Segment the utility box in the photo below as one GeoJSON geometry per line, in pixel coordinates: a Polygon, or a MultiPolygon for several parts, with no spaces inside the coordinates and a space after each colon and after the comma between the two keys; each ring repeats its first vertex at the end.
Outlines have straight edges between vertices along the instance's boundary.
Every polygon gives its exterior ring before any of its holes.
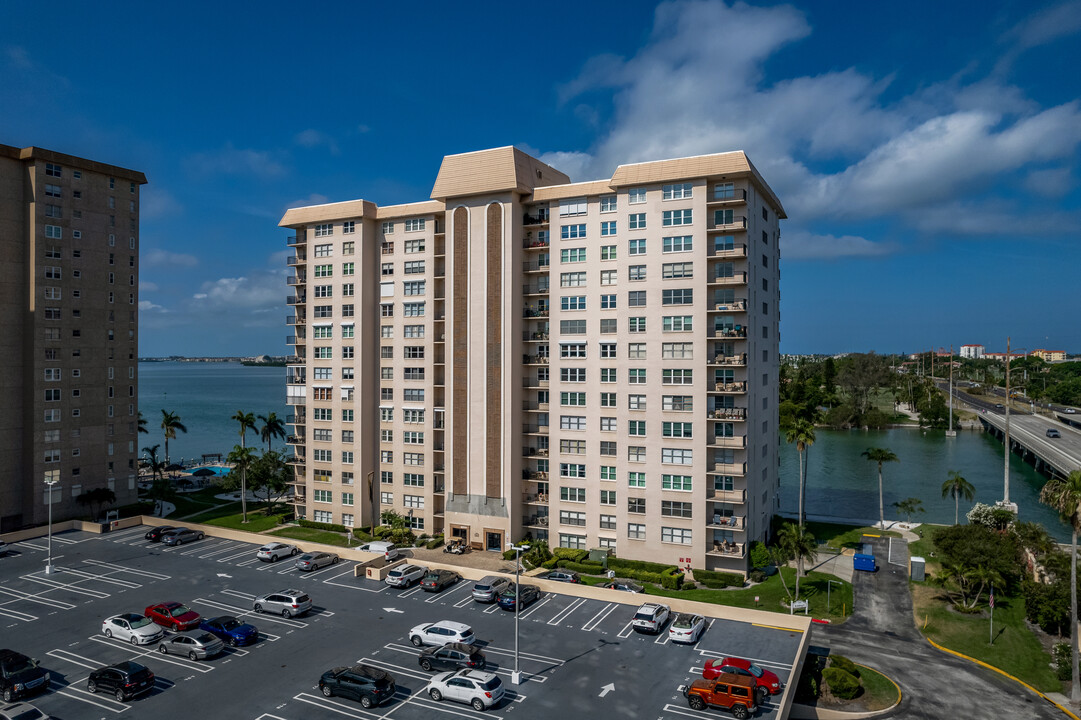
{"type": "Polygon", "coordinates": [[[914,556],[910,558],[910,580],[921,582],[925,580],[925,559],[922,557],[916,557],[914,556]]]}
{"type": "Polygon", "coordinates": [[[875,558],[873,554],[862,553],[858,553],[853,556],[853,569],[862,571],[875,572],[877,568],[875,558]]]}

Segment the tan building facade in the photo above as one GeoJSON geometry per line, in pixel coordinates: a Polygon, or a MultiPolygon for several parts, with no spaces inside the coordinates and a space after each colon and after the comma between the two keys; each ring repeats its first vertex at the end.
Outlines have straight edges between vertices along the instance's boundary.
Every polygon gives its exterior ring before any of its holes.
{"type": "Polygon", "coordinates": [[[18,148],[0,144],[0,316],[5,342],[0,344],[0,363],[5,369],[0,381],[7,408],[0,419],[0,533],[46,522],[51,503],[53,520],[86,515],[97,508],[79,502],[79,496],[102,487],[114,491],[117,506],[137,499],[138,317],[139,192],[146,179],[142,173],[35,147],[18,148]]]}
{"type": "Polygon", "coordinates": [[[296,356],[289,372],[299,515],[313,520],[366,526],[386,508],[406,516],[416,532],[462,538],[478,549],[498,550],[527,536],[546,539],[551,546],[612,549],[623,557],[742,572],[749,543],[765,537],[777,506],[778,224],[785,211],[743,152],[620,166],[610,179],[579,183],[513,147],[445,157],[429,201],[390,207],[359,201],[289,210],[280,225],[296,230],[292,306],[296,356]]]}

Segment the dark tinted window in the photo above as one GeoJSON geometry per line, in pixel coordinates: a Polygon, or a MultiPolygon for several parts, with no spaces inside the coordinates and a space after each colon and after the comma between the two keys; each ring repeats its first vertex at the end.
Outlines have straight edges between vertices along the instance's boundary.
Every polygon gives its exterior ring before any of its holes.
{"type": "Polygon", "coordinates": [[[497,677],[493,677],[482,685],[485,690],[491,691],[500,686],[502,681],[497,677]]]}

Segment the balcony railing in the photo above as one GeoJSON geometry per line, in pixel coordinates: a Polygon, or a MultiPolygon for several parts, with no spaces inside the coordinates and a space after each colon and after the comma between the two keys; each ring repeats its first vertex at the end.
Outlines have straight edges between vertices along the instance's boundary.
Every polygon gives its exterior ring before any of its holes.
{"type": "Polygon", "coordinates": [[[707,202],[707,204],[721,204],[742,202],[746,202],[747,190],[743,188],[734,188],[731,195],[726,195],[722,197],[712,196],[707,202]]]}
{"type": "Polygon", "coordinates": [[[718,408],[708,411],[708,417],[712,419],[746,420],[747,408],[732,407],[730,408],[718,408]]]}
{"type": "Polygon", "coordinates": [[[746,229],[747,225],[747,218],[743,216],[732,216],[730,223],[723,219],[718,223],[717,218],[711,218],[708,224],[707,230],[732,231],[746,229]]]}
{"type": "Polygon", "coordinates": [[[710,520],[707,526],[710,529],[735,529],[740,530],[744,528],[744,517],[735,515],[729,516],[724,516],[715,513],[710,520]]]}
{"type": "Polygon", "coordinates": [[[738,355],[716,355],[713,359],[711,364],[730,366],[746,366],[747,362],[746,353],[738,355]]]}
{"type": "Polygon", "coordinates": [[[286,437],[286,443],[292,445],[305,444],[305,438],[304,434],[291,434],[286,437]]]}
{"type": "Polygon", "coordinates": [[[735,448],[737,449],[746,447],[746,437],[741,435],[739,436],[714,436],[707,444],[711,446],[725,448],[735,448]]]}
{"type": "Polygon", "coordinates": [[[302,325],[306,323],[306,318],[302,315],[290,315],[286,317],[286,325],[302,325]]]}
{"type": "Polygon", "coordinates": [[[546,263],[542,264],[538,261],[523,261],[523,272],[548,272],[550,269],[550,264],[546,263]]]}
{"type": "Polygon", "coordinates": [[[523,216],[523,225],[527,226],[544,224],[549,222],[550,218],[550,214],[548,210],[541,210],[534,214],[525,213],[523,216]]]}
{"type": "Polygon", "coordinates": [[[712,550],[707,551],[707,555],[719,556],[735,558],[743,558],[745,555],[745,547],[744,543],[714,541],[712,550]]]}
{"type": "Polygon", "coordinates": [[[530,341],[549,341],[549,333],[545,332],[539,332],[523,331],[522,336],[523,341],[529,342],[530,341]]]}
{"type": "Polygon", "coordinates": [[[304,304],[306,303],[306,295],[291,295],[287,297],[287,304],[291,305],[304,304]]]}
{"type": "Polygon", "coordinates": [[[298,255],[289,256],[287,259],[287,265],[292,266],[307,264],[306,256],[298,254],[298,255]]]}
{"type": "Polygon", "coordinates": [[[550,291],[549,285],[525,285],[523,288],[523,295],[548,295],[550,291]]]}
{"type": "Polygon", "coordinates": [[[737,504],[746,504],[746,489],[732,490],[720,490],[714,489],[707,494],[707,500],[713,502],[721,502],[737,504]]]}
{"type": "Polygon", "coordinates": [[[712,472],[736,476],[746,476],[746,463],[735,463],[715,462],[713,466],[712,472]]]}
{"type": "Polygon", "coordinates": [[[299,243],[296,235],[287,237],[287,245],[292,246],[300,244],[304,244],[302,239],[299,243]]]}
{"type": "Polygon", "coordinates": [[[747,281],[747,273],[745,272],[737,272],[730,276],[723,276],[715,275],[710,281],[711,284],[720,285],[746,285],[747,281]]]}
{"type": "Polygon", "coordinates": [[[523,241],[523,248],[529,250],[546,248],[550,246],[550,240],[546,238],[542,239],[536,238],[528,238],[523,241]]]}
{"type": "Polygon", "coordinates": [[[546,402],[542,403],[534,400],[523,401],[523,411],[547,411],[549,408],[549,403],[546,402]]]}
{"type": "Polygon", "coordinates": [[[306,344],[306,336],[302,334],[300,335],[295,335],[287,336],[286,340],[286,344],[291,345],[302,345],[306,344]]]}
{"type": "Polygon", "coordinates": [[[732,258],[747,258],[747,248],[746,244],[736,244],[728,245],[714,246],[711,257],[732,258]]]}
{"type": "Polygon", "coordinates": [[[287,384],[300,385],[306,384],[306,379],[305,374],[287,374],[287,384]]]}
{"type": "Polygon", "coordinates": [[[748,330],[744,327],[731,327],[723,326],[713,328],[711,337],[717,339],[746,339],[748,330]]]}
{"type": "Polygon", "coordinates": [[[549,499],[548,493],[523,493],[523,501],[527,504],[544,504],[548,503],[549,499]]]}
{"type": "Polygon", "coordinates": [[[287,284],[293,286],[302,285],[306,284],[306,280],[304,275],[298,275],[296,276],[291,276],[287,278],[287,284]]]}
{"type": "Polygon", "coordinates": [[[300,406],[306,405],[306,397],[302,396],[294,396],[290,395],[292,396],[287,396],[287,405],[300,406]]]}
{"type": "Polygon", "coordinates": [[[526,424],[522,424],[522,432],[525,434],[540,434],[545,435],[549,433],[549,425],[526,424]]]}
{"type": "Polygon", "coordinates": [[[536,317],[545,318],[549,317],[549,312],[548,308],[539,306],[523,306],[523,318],[532,318],[536,317]]]}
{"type": "Polygon", "coordinates": [[[737,382],[719,382],[715,383],[714,391],[717,392],[744,393],[747,389],[745,381],[741,381],[737,382]]]}
{"type": "Polygon", "coordinates": [[[527,458],[532,457],[548,457],[548,448],[524,447],[522,449],[523,457],[527,458]]]}
{"type": "Polygon", "coordinates": [[[534,516],[523,517],[523,525],[529,527],[548,527],[549,516],[532,515],[534,516]]]}
{"type": "Polygon", "coordinates": [[[746,311],[746,301],[743,299],[738,299],[731,302],[720,303],[720,302],[714,304],[713,311],[728,312],[739,312],[746,311]]]}
{"type": "Polygon", "coordinates": [[[535,377],[523,377],[522,382],[523,388],[530,389],[548,388],[550,380],[541,380],[535,377]]]}
{"type": "Polygon", "coordinates": [[[535,355],[527,355],[523,355],[523,363],[529,365],[536,364],[540,364],[544,365],[548,364],[549,359],[547,356],[535,355]]]}
{"type": "Polygon", "coordinates": [[[287,415],[285,420],[286,424],[297,425],[306,425],[306,415],[301,413],[299,414],[291,414],[287,415]]]}

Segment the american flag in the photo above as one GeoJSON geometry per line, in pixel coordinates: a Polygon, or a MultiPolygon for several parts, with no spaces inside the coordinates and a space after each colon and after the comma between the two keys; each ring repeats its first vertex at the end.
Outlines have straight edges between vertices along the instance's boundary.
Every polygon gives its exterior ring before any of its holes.
{"type": "Polygon", "coordinates": [[[995,605],[994,592],[992,587],[990,594],[989,595],[989,606],[992,610],[993,609],[995,605]]]}

